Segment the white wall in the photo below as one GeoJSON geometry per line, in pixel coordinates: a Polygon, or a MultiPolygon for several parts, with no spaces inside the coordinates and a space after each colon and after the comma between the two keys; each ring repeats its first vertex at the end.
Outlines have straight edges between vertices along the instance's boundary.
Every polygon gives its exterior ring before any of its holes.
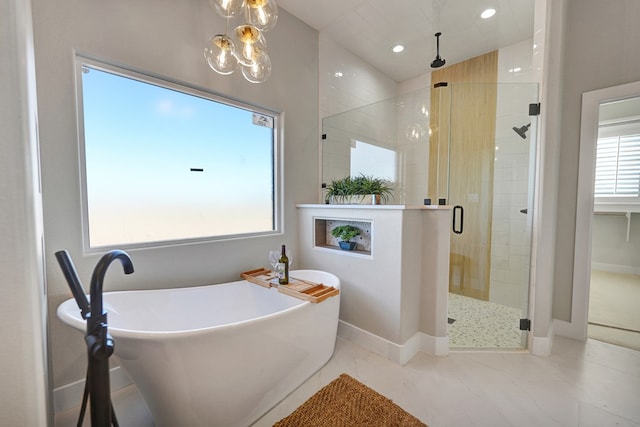
{"type": "Polygon", "coordinates": [[[640,80],[640,56],[637,49],[640,44],[640,27],[637,23],[640,12],[640,3],[636,0],[621,0],[613,2],[604,2],[597,0],[567,0],[567,10],[565,29],[563,85],[559,94],[562,103],[561,122],[558,126],[561,138],[559,157],[560,169],[558,195],[554,297],[554,318],[569,321],[571,317],[573,268],[578,165],[580,142],[581,95],[585,92],[640,80]]]}
{"type": "Polygon", "coordinates": [[[48,422],[48,377],[45,334],[46,326],[46,314],[45,291],[42,260],[42,225],[41,202],[38,185],[37,124],[31,7],[30,1],[2,0],[0,4],[0,130],[0,230],[0,287],[2,294],[0,301],[0,336],[3,348],[0,354],[0,426],[45,426],[48,422]]]}
{"type": "Polygon", "coordinates": [[[596,214],[593,219],[592,252],[592,267],[598,270],[640,275],[640,213],[632,213],[629,225],[625,213],[610,214],[596,214]],[[627,231],[629,231],[629,239],[627,242],[627,231]]]}
{"type": "Polygon", "coordinates": [[[210,70],[203,58],[204,44],[209,37],[224,30],[224,20],[218,18],[206,0],[187,1],[155,0],[93,2],[33,0],[39,107],[47,271],[49,294],[53,372],[53,386],[57,387],[84,377],[86,353],[81,334],[62,324],[55,315],[55,308],[71,295],[53,255],[60,249],[68,249],[86,289],[99,255],[82,255],[80,189],[78,166],[78,146],[73,65],[75,51],[215,91],[222,94],[284,113],[284,234],[279,236],[232,240],[130,251],[136,272],[126,277],[119,265],[114,265],[105,282],[104,290],[176,287],[216,283],[239,279],[240,272],[267,265],[267,251],[286,243],[296,256],[297,226],[296,203],[313,202],[318,183],[315,172],[318,162],[318,33],[281,9],[277,27],[268,34],[269,51],[273,65],[272,75],[266,83],[257,85],[246,82],[239,72],[231,76],[221,76],[210,70]]]}
{"type": "Polygon", "coordinates": [[[325,34],[321,32],[319,39],[319,51],[320,55],[319,66],[320,117],[327,117],[377,102],[386,99],[395,97],[397,85],[395,81],[339,45],[325,34]]]}

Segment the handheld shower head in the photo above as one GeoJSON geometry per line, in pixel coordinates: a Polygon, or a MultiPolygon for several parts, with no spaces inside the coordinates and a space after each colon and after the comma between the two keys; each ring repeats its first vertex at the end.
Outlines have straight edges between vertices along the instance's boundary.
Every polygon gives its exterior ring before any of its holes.
{"type": "Polygon", "coordinates": [[[531,125],[531,123],[527,124],[520,127],[515,127],[511,128],[523,139],[526,139],[526,133],[531,125]]]}

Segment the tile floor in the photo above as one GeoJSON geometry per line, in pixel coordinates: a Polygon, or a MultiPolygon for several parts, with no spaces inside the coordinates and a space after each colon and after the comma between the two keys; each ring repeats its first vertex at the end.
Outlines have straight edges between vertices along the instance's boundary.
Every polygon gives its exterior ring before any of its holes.
{"type": "MultiPolygon", "coordinates": [[[[431,427],[482,426],[552,427],[557,426],[599,427],[608,426],[640,426],[640,352],[593,340],[583,342],[562,338],[555,338],[551,357],[540,357],[524,352],[483,352],[460,351],[441,358],[420,353],[405,366],[397,365],[345,340],[338,339],[334,356],[323,368],[279,404],[255,423],[253,427],[266,427],[286,416],[321,388],[343,372],[348,374],[388,397],[431,427]]],[[[121,425],[139,427],[153,426],[145,405],[133,386],[115,393],[114,403],[121,425]]],[[[75,426],[77,408],[55,418],[57,427],[75,426]]]]}

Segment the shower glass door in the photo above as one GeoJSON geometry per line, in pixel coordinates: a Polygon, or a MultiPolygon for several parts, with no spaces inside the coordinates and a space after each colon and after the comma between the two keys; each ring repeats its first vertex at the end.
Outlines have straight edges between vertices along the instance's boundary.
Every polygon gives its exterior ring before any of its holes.
{"type": "Polygon", "coordinates": [[[451,242],[450,264],[449,337],[451,348],[526,349],[527,333],[520,330],[522,319],[528,319],[530,257],[535,160],[536,122],[538,117],[529,115],[529,104],[537,104],[538,84],[479,84],[463,83],[434,88],[432,94],[432,111],[438,115],[438,136],[431,149],[448,155],[447,174],[446,196],[438,188],[438,198],[446,198],[449,205],[455,206],[451,242]]]}

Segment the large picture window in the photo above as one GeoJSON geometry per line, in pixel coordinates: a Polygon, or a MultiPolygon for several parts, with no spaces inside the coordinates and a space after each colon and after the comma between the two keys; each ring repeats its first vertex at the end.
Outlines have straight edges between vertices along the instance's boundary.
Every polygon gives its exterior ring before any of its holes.
{"type": "Polygon", "coordinates": [[[277,198],[278,114],[219,97],[214,94],[78,57],[77,61],[79,118],[80,127],[85,244],[89,249],[122,246],[136,247],[206,239],[265,234],[278,231],[277,198]]]}

